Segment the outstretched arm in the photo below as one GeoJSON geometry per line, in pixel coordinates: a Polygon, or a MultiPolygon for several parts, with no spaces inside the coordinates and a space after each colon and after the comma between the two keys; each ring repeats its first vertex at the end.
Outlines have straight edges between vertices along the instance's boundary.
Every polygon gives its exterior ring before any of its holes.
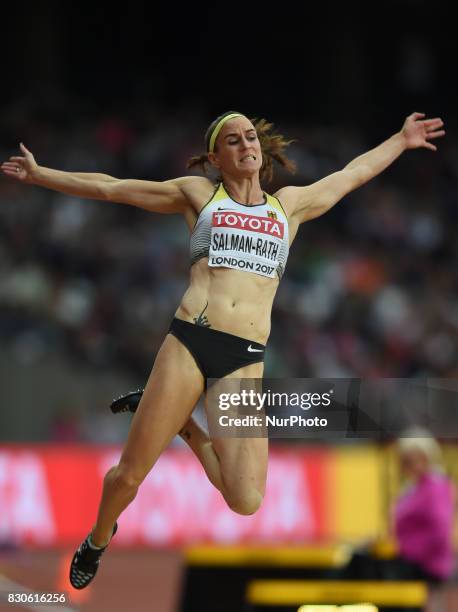
{"type": "Polygon", "coordinates": [[[294,217],[297,223],[301,223],[319,216],[326,212],[346,195],[367,182],[379,174],[398,158],[405,150],[423,147],[435,151],[437,147],[429,141],[444,135],[443,122],[440,118],[429,119],[423,119],[424,113],[414,113],[407,117],[401,130],[375,148],[354,159],[340,171],[332,174],[317,182],[307,187],[286,187],[280,190],[276,195],[285,202],[290,216],[294,217]]]}
{"type": "Polygon", "coordinates": [[[183,177],[163,182],[159,182],[129,179],[118,179],[104,174],[67,172],[39,166],[36,162],[32,153],[21,143],[20,146],[23,156],[14,156],[2,164],[1,169],[5,175],[24,183],[43,187],[78,197],[99,200],[104,200],[137,206],[153,212],[172,213],[183,212],[190,202],[184,193],[191,186],[192,181],[204,181],[203,177],[183,177]]]}

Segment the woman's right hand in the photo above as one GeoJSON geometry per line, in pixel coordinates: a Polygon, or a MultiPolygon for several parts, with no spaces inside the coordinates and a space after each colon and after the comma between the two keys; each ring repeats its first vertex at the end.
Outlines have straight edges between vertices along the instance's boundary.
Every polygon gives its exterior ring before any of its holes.
{"type": "Polygon", "coordinates": [[[20,148],[24,156],[23,157],[15,156],[10,157],[8,162],[2,162],[1,169],[5,175],[25,183],[33,183],[38,170],[38,166],[32,153],[25,147],[23,143],[20,143],[20,148]]]}

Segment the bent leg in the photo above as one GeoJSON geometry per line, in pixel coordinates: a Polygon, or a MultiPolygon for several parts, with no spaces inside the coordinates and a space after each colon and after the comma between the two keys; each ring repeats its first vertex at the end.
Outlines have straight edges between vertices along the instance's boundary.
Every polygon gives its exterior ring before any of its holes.
{"type": "MultiPolygon", "coordinates": [[[[226,437],[228,438],[215,437],[211,438],[211,449],[219,465],[220,490],[230,508],[240,514],[247,515],[255,513],[259,508],[264,497],[267,474],[268,450],[268,441],[266,433],[265,437],[247,438],[226,437]]],[[[263,372],[263,363],[255,363],[240,369],[224,378],[261,379],[263,372]]],[[[207,417],[209,421],[215,416],[208,413],[209,408],[207,404],[207,417]]]]}
{"type": "Polygon", "coordinates": [[[135,497],[139,486],[149,472],[160,455],[188,419],[204,389],[204,381],[202,375],[189,351],[173,336],[168,334],[158,354],[138,408],[133,418],[127,441],[118,465],[111,468],[105,476],[102,497],[97,520],[92,535],[92,540],[96,546],[102,546],[109,541],[115,522],[121,513],[135,497]]]}
{"type": "Polygon", "coordinates": [[[219,459],[223,487],[221,491],[228,505],[233,511],[243,515],[250,515],[255,513],[261,505],[264,497],[267,474],[268,444],[267,438],[232,438],[223,439],[213,439],[213,448],[219,459]]]}

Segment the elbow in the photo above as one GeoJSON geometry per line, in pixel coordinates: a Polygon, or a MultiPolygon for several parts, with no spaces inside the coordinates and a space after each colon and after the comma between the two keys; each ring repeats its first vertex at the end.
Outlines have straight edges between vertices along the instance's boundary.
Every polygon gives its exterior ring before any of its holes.
{"type": "Polygon", "coordinates": [[[97,183],[96,188],[96,194],[95,196],[97,200],[101,200],[108,201],[112,200],[112,195],[110,187],[110,183],[100,181],[100,182],[97,183]]]}
{"type": "Polygon", "coordinates": [[[369,166],[365,165],[359,165],[355,170],[355,181],[357,188],[363,185],[372,179],[374,175],[369,166]]]}
{"type": "Polygon", "coordinates": [[[369,166],[365,164],[352,165],[350,164],[344,168],[344,172],[347,179],[347,185],[346,194],[358,188],[368,182],[374,175],[369,166]]]}

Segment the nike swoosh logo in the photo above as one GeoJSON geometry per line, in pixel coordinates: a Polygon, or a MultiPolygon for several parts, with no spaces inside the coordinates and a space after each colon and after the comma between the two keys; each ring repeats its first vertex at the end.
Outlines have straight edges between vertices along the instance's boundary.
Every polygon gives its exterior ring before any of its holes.
{"type": "Polygon", "coordinates": [[[251,344],[250,344],[247,350],[250,352],[263,352],[263,349],[258,349],[252,348],[251,344]]]}
{"type": "Polygon", "coordinates": [[[230,209],[219,207],[216,209],[219,211],[234,211],[237,209],[230,209]]]}

